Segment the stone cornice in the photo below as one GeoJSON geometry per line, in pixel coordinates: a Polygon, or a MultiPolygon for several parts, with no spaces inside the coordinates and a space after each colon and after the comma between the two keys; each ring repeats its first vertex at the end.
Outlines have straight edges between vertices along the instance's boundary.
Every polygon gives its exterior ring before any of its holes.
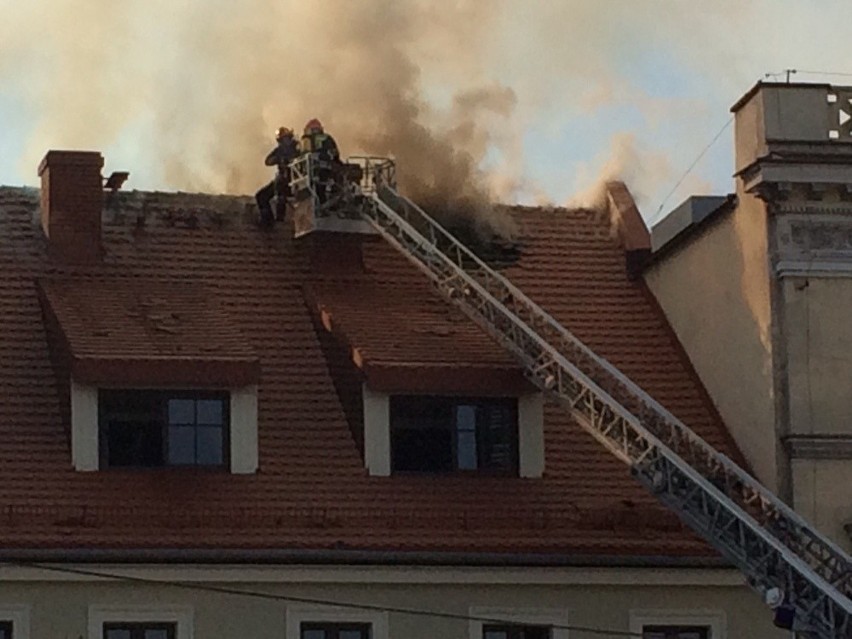
{"type": "Polygon", "coordinates": [[[791,435],[783,440],[792,458],[797,459],[834,459],[839,460],[852,459],[852,435],[791,435]]]}

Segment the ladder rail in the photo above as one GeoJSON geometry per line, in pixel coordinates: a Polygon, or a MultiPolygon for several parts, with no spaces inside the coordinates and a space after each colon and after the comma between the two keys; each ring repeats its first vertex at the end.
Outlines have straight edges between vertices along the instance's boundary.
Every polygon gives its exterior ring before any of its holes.
{"type": "MultiPolygon", "coordinates": [[[[363,213],[379,233],[406,256],[437,284],[442,293],[457,303],[466,314],[521,359],[536,384],[557,397],[592,435],[632,468],[642,483],[648,485],[661,501],[671,506],[726,556],[730,558],[765,590],[769,587],[797,587],[798,608],[810,609],[818,630],[832,632],[849,630],[852,616],[852,602],[810,565],[672,450],[615,399],[532,329],[489,290],[489,283],[507,284],[506,289],[520,293],[512,303],[529,300],[504,278],[494,272],[414,204],[391,191],[390,195],[404,204],[400,214],[377,194],[372,194],[363,213]],[[428,239],[411,223],[411,209],[428,225],[428,239]],[[468,273],[463,264],[465,258],[479,266],[484,284],[468,273]],[[750,561],[750,556],[758,557],[777,574],[769,577],[750,561]],[[437,246],[441,236],[451,245],[453,258],[437,246]],[[410,245],[405,244],[389,230],[388,223],[397,226],[410,245]],[[595,416],[608,416],[606,430],[595,423],[595,416]],[[707,527],[723,522],[726,527],[715,531],[707,527]],[[588,414],[576,408],[584,400],[588,414]],[[681,487],[681,496],[675,495],[677,485],[681,487]],[[498,322],[503,322],[505,330],[499,330],[498,322]],[[549,381],[555,371],[556,383],[549,381]]],[[[714,459],[720,455],[683,425],[684,434],[700,441],[714,459]]],[[[750,482],[757,483],[725,456],[723,462],[733,467],[750,482]]],[[[542,310],[541,314],[558,326],[557,322],[542,310]]]]}
{"type": "Polygon", "coordinates": [[[711,460],[716,470],[724,472],[726,484],[748,494],[750,500],[758,497],[767,518],[785,517],[788,530],[792,526],[803,538],[800,553],[809,556],[809,562],[818,567],[823,576],[852,598],[852,565],[848,556],[840,547],[817,531],[802,517],[727,456],[717,451],[646,392],[608,361],[593,351],[504,276],[492,269],[416,204],[388,187],[383,190],[404,203],[404,219],[409,220],[411,211],[416,212],[418,217],[427,223],[432,238],[439,236],[452,246],[456,266],[466,272],[462,259],[474,264],[479,272],[498,284],[528,310],[530,317],[541,319],[549,330],[557,335],[562,342],[622,386],[624,394],[629,395],[675,430],[670,436],[688,444],[691,455],[711,460]]]}

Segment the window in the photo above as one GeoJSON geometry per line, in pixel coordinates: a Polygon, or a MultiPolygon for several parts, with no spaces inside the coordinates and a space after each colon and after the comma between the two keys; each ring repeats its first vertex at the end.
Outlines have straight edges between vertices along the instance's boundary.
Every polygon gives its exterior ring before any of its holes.
{"type": "Polygon", "coordinates": [[[229,398],[228,393],[188,391],[127,390],[103,390],[98,393],[101,454],[103,465],[109,467],[208,466],[221,466],[225,465],[229,431],[229,398]]]}
{"type": "Polygon", "coordinates": [[[105,623],[103,626],[103,639],[175,639],[176,635],[176,623],[143,622],[141,623],[105,623]]]}
{"type": "Polygon", "coordinates": [[[643,639],[711,639],[710,630],[710,626],[663,626],[647,625],[643,627],[642,635],[643,639]]]}
{"type": "Polygon", "coordinates": [[[630,610],[630,630],[644,639],[725,639],[727,635],[727,623],[725,614],[722,610],[702,609],[652,609],[648,610],[630,610]]]}
{"type": "Polygon", "coordinates": [[[388,639],[388,612],[356,610],[331,606],[288,606],[286,612],[286,639],[388,639]]]}
{"type": "Polygon", "coordinates": [[[87,639],[193,639],[194,634],[193,609],[187,606],[160,605],[156,606],[142,605],[93,605],[89,607],[87,639]]]}
{"type": "Polygon", "coordinates": [[[456,471],[491,471],[516,472],[518,467],[518,433],[517,400],[505,398],[466,398],[431,396],[395,396],[390,399],[391,454],[393,471],[447,472],[456,471]]]}
{"type": "Polygon", "coordinates": [[[302,623],[300,629],[300,639],[370,639],[370,624],[366,623],[302,623]]]}
{"type": "Polygon", "coordinates": [[[4,620],[0,620],[0,639],[12,639],[13,637],[12,630],[13,632],[13,626],[11,621],[4,620]]]}
{"type": "Polygon", "coordinates": [[[482,639],[551,639],[551,632],[549,626],[537,625],[483,625],[482,632],[482,639]]]}

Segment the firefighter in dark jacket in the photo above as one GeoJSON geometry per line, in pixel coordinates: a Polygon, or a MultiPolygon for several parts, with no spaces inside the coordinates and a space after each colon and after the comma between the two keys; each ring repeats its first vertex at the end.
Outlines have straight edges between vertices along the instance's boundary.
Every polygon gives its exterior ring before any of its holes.
{"type": "Polygon", "coordinates": [[[276,132],[277,145],[265,158],[265,166],[277,166],[277,172],[275,178],[256,193],[256,200],[259,208],[261,225],[271,226],[274,222],[271,204],[272,199],[276,196],[276,216],[278,220],[283,220],[286,209],[287,199],[290,195],[290,178],[289,163],[299,155],[298,144],[291,129],[281,126],[276,132]]]}
{"type": "Polygon", "coordinates": [[[313,155],[315,188],[320,202],[325,202],[335,185],[342,168],[338,146],[333,137],[325,132],[322,123],[317,119],[312,119],[306,123],[301,141],[301,153],[308,153],[313,155]]]}

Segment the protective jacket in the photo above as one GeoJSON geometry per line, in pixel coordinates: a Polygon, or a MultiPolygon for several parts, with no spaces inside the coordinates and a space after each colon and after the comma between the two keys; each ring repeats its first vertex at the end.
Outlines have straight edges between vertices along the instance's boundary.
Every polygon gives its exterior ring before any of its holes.
{"type": "Polygon", "coordinates": [[[318,153],[322,159],[337,162],[340,158],[339,149],[333,137],[323,132],[314,132],[306,133],[301,139],[301,149],[303,153],[318,153]]]}
{"type": "Polygon", "coordinates": [[[279,171],[283,173],[285,172],[289,163],[299,155],[299,151],[298,144],[294,137],[286,137],[281,139],[278,145],[266,156],[265,163],[266,166],[278,166],[279,171]]]}

